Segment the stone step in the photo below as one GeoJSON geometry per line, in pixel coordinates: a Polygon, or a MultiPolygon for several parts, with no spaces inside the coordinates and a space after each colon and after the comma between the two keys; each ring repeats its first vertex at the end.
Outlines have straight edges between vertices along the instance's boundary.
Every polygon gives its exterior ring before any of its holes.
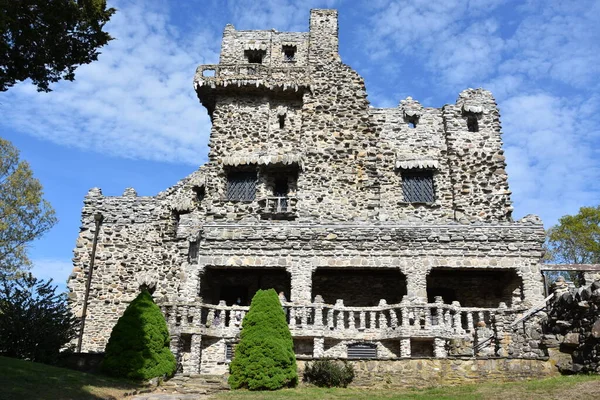
{"type": "Polygon", "coordinates": [[[230,389],[225,376],[205,375],[196,375],[186,376],[178,375],[163,383],[161,387],[164,391],[181,393],[186,394],[212,394],[221,391],[230,389]]]}

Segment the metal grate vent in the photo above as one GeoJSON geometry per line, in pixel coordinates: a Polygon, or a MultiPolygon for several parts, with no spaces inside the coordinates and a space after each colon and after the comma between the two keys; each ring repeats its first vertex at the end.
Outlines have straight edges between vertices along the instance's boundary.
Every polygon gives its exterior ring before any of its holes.
{"type": "Polygon", "coordinates": [[[225,354],[225,360],[227,361],[231,361],[233,357],[234,353],[234,344],[230,343],[228,343],[227,345],[226,343],[225,354]]]}
{"type": "Polygon", "coordinates": [[[402,187],[405,202],[430,203],[435,201],[433,178],[433,171],[404,171],[402,174],[402,187]]]}
{"type": "Polygon", "coordinates": [[[228,175],[227,194],[227,199],[231,201],[248,201],[250,202],[255,200],[256,190],[256,172],[235,172],[228,175]]]}
{"type": "Polygon", "coordinates": [[[377,349],[376,345],[372,344],[363,343],[354,344],[348,345],[347,354],[348,358],[353,359],[377,359],[377,349]]]}

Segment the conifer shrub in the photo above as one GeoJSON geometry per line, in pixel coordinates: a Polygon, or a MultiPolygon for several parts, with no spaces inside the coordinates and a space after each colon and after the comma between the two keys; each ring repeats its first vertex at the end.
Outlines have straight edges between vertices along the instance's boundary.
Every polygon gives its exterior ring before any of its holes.
{"type": "Polygon", "coordinates": [[[304,375],[304,381],[320,387],[347,387],[349,383],[351,383],[355,374],[353,366],[344,361],[345,362],[337,362],[327,359],[314,361],[312,364],[308,363],[305,368],[304,375]]]}
{"type": "Polygon", "coordinates": [[[275,390],[285,387],[295,387],[298,381],[296,361],[292,339],[280,301],[274,289],[268,290],[259,290],[253,298],[248,312],[242,322],[241,339],[235,350],[235,354],[230,366],[230,372],[229,383],[233,389],[246,388],[250,390],[275,390]]]}
{"type": "Polygon", "coordinates": [[[137,380],[146,380],[156,377],[173,374],[176,369],[176,361],[169,348],[170,338],[166,322],[159,308],[154,302],[148,290],[143,291],[131,302],[113,329],[105,351],[105,355],[102,365],[102,371],[109,375],[137,380]]]}

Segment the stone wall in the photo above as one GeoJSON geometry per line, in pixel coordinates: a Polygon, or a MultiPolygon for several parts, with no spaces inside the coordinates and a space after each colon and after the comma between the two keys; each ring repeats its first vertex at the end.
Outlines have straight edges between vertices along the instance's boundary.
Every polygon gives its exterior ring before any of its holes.
{"type": "Polygon", "coordinates": [[[544,325],[544,335],[542,339],[542,346],[557,349],[572,356],[557,364],[562,373],[600,373],[600,280],[578,289],[566,290],[564,280],[555,282],[555,297],[550,306],[547,319],[544,325]]]}
{"type": "MultiPolygon", "coordinates": [[[[488,381],[495,381],[499,382],[549,377],[559,374],[551,363],[543,360],[510,359],[504,358],[478,359],[436,359],[424,358],[422,359],[379,361],[350,361],[355,370],[355,379],[350,386],[405,387],[426,387],[440,385],[450,385],[488,381]]],[[[307,361],[298,360],[299,374],[303,373],[307,361]]]]}

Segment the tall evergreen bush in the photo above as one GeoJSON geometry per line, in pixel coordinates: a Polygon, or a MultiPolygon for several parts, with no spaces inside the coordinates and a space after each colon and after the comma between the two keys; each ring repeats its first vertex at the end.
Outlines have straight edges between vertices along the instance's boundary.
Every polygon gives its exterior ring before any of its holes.
{"type": "Polygon", "coordinates": [[[250,308],[242,323],[241,339],[235,350],[235,354],[230,366],[230,372],[229,383],[233,389],[246,388],[253,390],[275,390],[284,387],[295,387],[298,381],[296,361],[293,346],[293,342],[279,298],[274,289],[259,290],[252,300],[250,308]]]}
{"type": "Polygon", "coordinates": [[[105,351],[105,356],[101,369],[108,375],[138,380],[145,380],[164,375],[172,375],[176,369],[176,361],[169,348],[170,337],[164,317],[147,290],[143,290],[130,304],[113,329],[105,351]]]}

